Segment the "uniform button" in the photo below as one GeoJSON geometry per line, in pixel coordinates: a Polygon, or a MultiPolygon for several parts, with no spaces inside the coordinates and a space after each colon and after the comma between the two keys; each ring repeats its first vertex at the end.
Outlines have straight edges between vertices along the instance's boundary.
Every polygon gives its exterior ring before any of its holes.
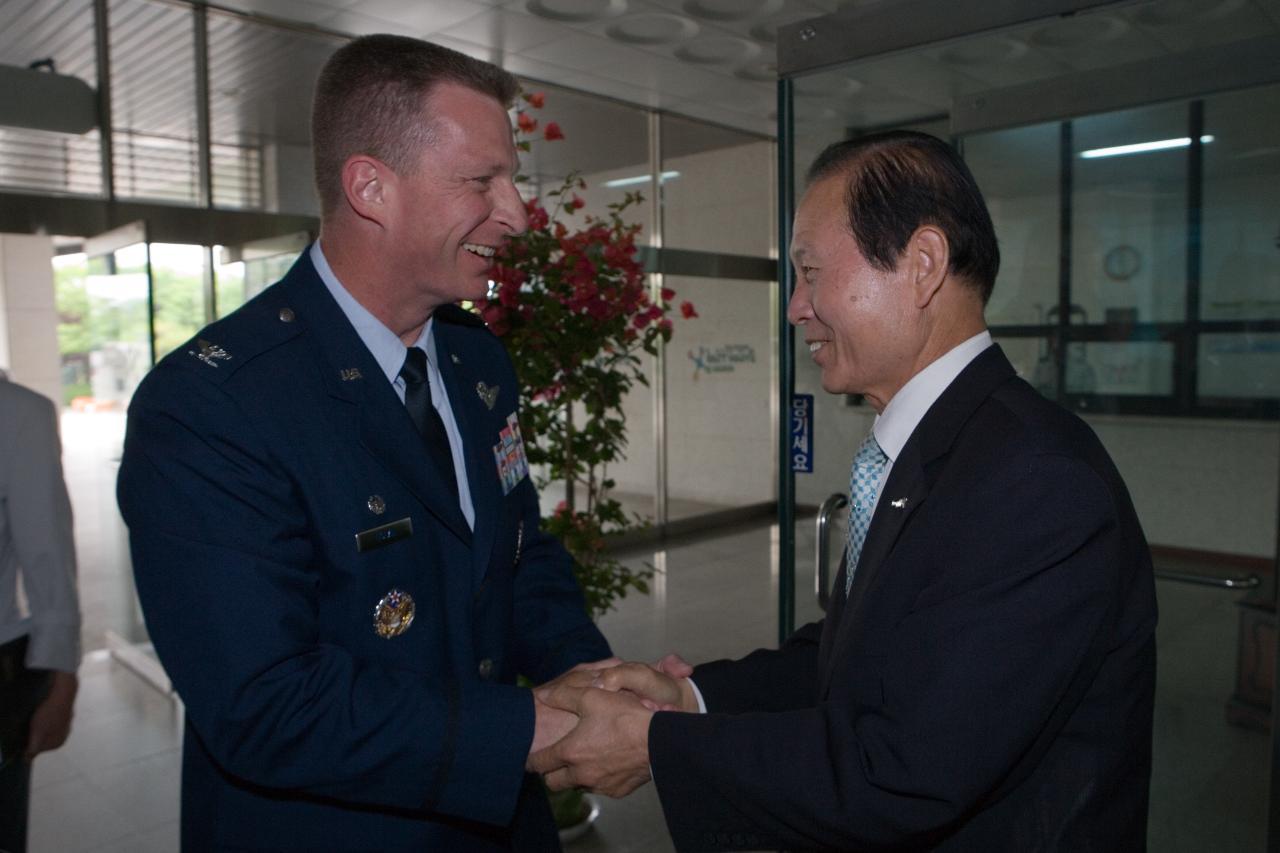
{"type": "Polygon", "coordinates": [[[371,495],[367,500],[367,507],[369,511],[376,515],[380,515],[385,512],[386,506],[384,499],[379,495],[371,495]]]}
{"type": "Polygon", "coordinates": [[[278,317],[282,322],[289,323],[293,322],[295,318],[293,310],[287,307],[285,307],[280,309],[278,317]]]}
{"type": "Polygon", "coordinates": [[[493,668],[493,661],[489,658],[484,658],[479,662],[478,671],[480,677],[487,680],[491,676],[493,668]]]}

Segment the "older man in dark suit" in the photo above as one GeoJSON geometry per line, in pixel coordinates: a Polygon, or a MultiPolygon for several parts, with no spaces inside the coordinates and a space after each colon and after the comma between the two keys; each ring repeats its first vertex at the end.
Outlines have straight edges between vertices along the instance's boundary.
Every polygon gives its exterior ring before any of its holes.
{"type": "Polygon", "coordinates": [[[566,731],[573,718],[536,702],[518,674],[540,683],[610,652],[588,617],[565,550],[539,532],[538,499],[528,478],[517,418],[517,382],[501,343],[454,302],[483,297],[495,248],[527,223],[513,179],[518,164],[507,109],[516,91],[515,79],[496,67],[418,40],[370,35],[338,49],[320,74],[313,115],[313,141],[323,218],[321,235],[283,280],[161,361],[132,399],[118,498],[129,530],[138,591],[154,645],[187,709],[181,831],[184,850],[354,851],[559,850],[544,791],[525,767],[528,755],[566,731]]]}
{"type": "Polygon", "coordinates": [[[1149,552],[1124,484],[1090,428],[1021,381],[986,329],[982,311],[996,278],[999,256],[989,214],[971,174],[950,146],[923,134],[895,132],[833,145],[817,159],[795,220],[792,255],[799,279],[788,317],[802,330],[827,392],[865,394],[879,417],[853,457],[849,546],[827,619],[800,629],[782,648],[697,667],[690,680],[670,661],[658,669],[635,664],[564,681],[543,691],[543,699],[585,715],[577,730],[533,759],[553,788],[577,784],[621,795],[653,775],[674,840],[681,850],[773,849],[995,851],[1127,851],[1144,849],[1151,755],[1156,608],[1149,552]],[[703,713],[653,713],[655,704],[703,713]]]}

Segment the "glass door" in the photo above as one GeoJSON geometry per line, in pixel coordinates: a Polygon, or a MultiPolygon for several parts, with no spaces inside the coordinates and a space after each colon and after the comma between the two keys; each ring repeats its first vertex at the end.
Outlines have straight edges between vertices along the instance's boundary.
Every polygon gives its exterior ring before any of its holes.
{"type": "Polygon", "coordinates": [[[61,425],[67,483],[74,509],[77,540],[93,547],[81,547],[80,574],[84,649],[127,648],[146,641],[146,633],[133,584],[126,529],[117,509],[114,493],[130,397],[153,362],[151,262],[145,222],[135,222],[85,240],[79,253],[59,255],[54,262],[62,377],[61,425]]]}
{"type": "MultiPolygon", "coordinates": [[[[1061,39],[1066,20],[1048,19],[987,35],[954,38],[880,56],[863,56],[810,73],[787,69],[780,126],[783,174],[795,175],[795,190],[780,206],[785,213],[803,191],[803,172],[826,143],[894,126],[924,130],[957,143],[986,197],[1000,242],[1002,266],[986,319],[1020,375],[1047,396],[1077,410],[1110,453],[1128,486],[1154,554],[1160,612],[1148,845],[1151,850],[1280,850],[1275,828],[1277,752],[1271,703],[1276,684],[1276,433],[1274,410],[1276,235],[1274,213],[1256,208],[1280,179],[1280,126],[1262,106],[1275,99],[1274,87],[1087,109],[1078,99],[1060,116],[1043,114],[1054,93],[1076,91],[1069,71],[1052,69],[1051,54],[1072,52],[1061,39]],[[1024,97],[989,126],[978,126],[965,110],[978,100],[966,96],[1017,84],[1024,97]],[[1173,356],[1199,370],[1173,371],[1173,356]],[[1094,405],[1104,395],[1119,405],[1094,405]],[[1016,121],[1015,106],[1032,117],[1016,121]]],[[[795,504],[814,507],[846,489],[849,459],[875,414],[863,403],[822,393],[812,362],[798,341],[792,352],[795,391],[813,394],[813,472],[796,474],[795,504]]],[[[1150,7],[1174,16],[1190,13],[1170,2],[1103,10],[1088,19],[1119,34],[1151,26],[1150,7]]],[[[798,612],[812,599],[811,566],[816,544],[813,533],[798,537],[793,554],[798,612]]],[[[834,507],[828,524],[830,576],[835,576],[844,542],[842,514],[834,507]]],[[[838,23],[825,18],[809,30],[829,36],[838,23]]],[[[1072,60],[1088,66],[1083,45],[1072,60]]],[[[791,48],[780,38],[780,58],[791,48]]]]}

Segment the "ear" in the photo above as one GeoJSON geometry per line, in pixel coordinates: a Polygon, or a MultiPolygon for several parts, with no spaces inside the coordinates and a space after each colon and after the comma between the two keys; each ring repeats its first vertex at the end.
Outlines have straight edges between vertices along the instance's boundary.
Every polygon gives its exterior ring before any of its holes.
{"type": "Polygon", "coordinates": [[[934,225],[922,225],[914,232],[908,243],[907,252],[911,264],[912,282],[915,307],[922,309],[929,305],[940,289],[948,274],[949,266],[949,246],[945,233],[934,225]]]}
{"type": "Polygon", "coordinates": [[[395,175],[385,163],[369,155],[357,154],[348,158],[342,168],[342,184],[347,203],[356,214],[362,218],[383,226],[388,225],[392,211],[391,204],[395,190],[395,175]]]}

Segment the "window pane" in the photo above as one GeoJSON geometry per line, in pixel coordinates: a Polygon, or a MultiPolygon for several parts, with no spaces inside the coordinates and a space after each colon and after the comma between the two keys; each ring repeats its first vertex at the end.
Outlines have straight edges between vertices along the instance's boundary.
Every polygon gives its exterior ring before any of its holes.
{"type": "Polygon", "coordinates": [[[1280,165],[1280,85],[1220,95],[1205,101],[1205,133],[1213,136],[1213,142],[1204,146],[1204,194],[1202,227],[1201,318],[1211,320],[1256,319],[1280,319],[1280,165]]]}
{"type": "Polygon", "coordinates": [[[664,246],[767,257],[772,247],[775,199],[772,183],[774,149],[772,142],[747,134],[672,116],[664,116],[662,126],[662,191],[664,246]]]}
{"type": "Polygon", "coordinates": [[[324,62],[345,40],[287,30],[211,10],[208,16],[212,180],[215,206],[262,209],[272,212],[318,215],[319,209],[314,189],[309,116],[315,81],[324,62]]]}
{"type": "Polygon", "coordinates": [[[187,341],[205,324],[206,315],[204,278],[206,253],[203,247],[195,245],[153,243],[150,247],[152,269],[155,340],[155,351],[157,360],[187,341]]]}
{"type": "Polygon", "coordinates": [[[1187,139],[1188,110],[1185,104],[1172,104],[1086,117],[1073,122],[1072,270],[1072,323],[1183,321],[1185,309],[1186,274],[1188,149],[1186,145],[1132,153],[1107,152],[1115,147],[1187,139]]]}
{"type": "Polygon", "coordinates": [[[1280,398],[1280,333],[1241,333],[1237,334],[1208,334],[1200,336],[1199,353],[1198,391],[1200,398],[1280,398]]]}
{"type": "Polygon", "coordinates": [[[1119,395],[1165,396],[1173,394],[1174,345],[1163,341],[1129,341],[1117,342],[1071,343],[1067,350],[1066,384],[1068,393],[1119,395]]]}
{"type": "Polygon", "coordinates": [[[194,39],[194,17],[190,8],[137,0],[109,0],[114,174],[116,194],[123,198],[141,198],[193,204],[199,202],[199,157],[197,133],[194,39]]]}
{"type": "Polygon", "coordinates": [[[963,152],[967,163],[984,194],[994,224],[1001,254],[1000,271],[986,313],[989,324],[1042,324],[1058,302],[1060,226],[1059,179],[1060,126],[1054,123],[976,135],[964,139],[963,152]]]}

